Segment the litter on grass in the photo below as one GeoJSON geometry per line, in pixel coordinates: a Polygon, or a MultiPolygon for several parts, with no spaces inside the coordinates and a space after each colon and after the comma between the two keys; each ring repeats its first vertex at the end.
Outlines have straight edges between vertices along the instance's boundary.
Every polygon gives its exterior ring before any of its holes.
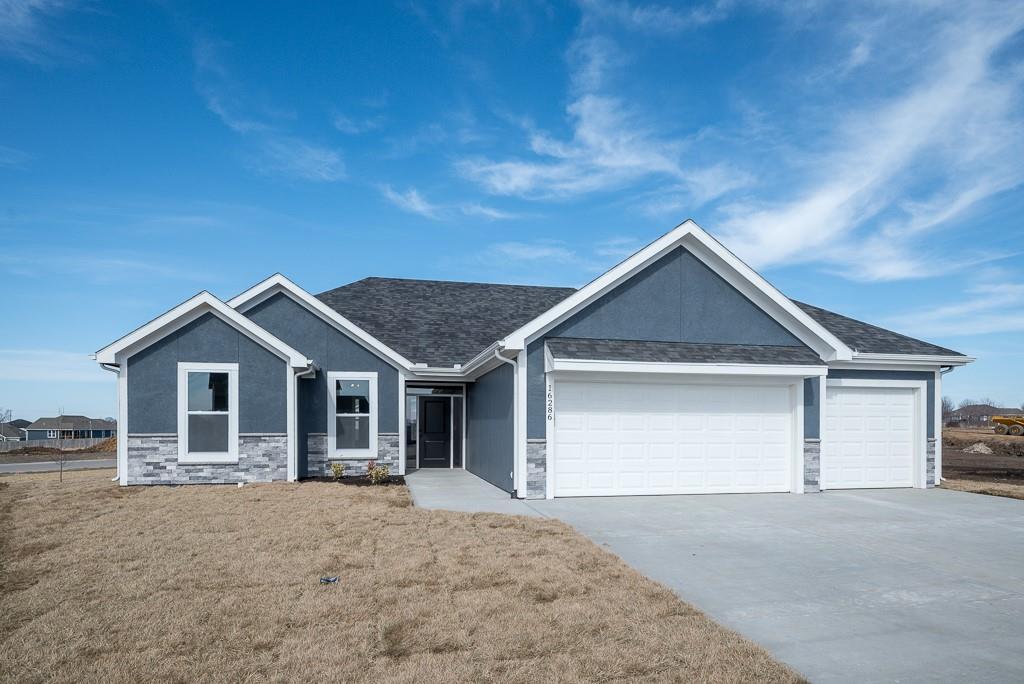
{"type": "Polygon", "coordinates": [[[333,576],[329,577],[320,577],[320,584],[337,584],[339,580],[339,576],[333,576]]]}

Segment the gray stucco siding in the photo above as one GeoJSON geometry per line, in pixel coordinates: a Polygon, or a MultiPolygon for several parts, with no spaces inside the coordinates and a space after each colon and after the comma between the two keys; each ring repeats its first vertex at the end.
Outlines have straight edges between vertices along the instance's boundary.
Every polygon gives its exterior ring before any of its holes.
{"type": "Polygon", "coordinates": [[[927,385],[926,409],[927,437],[931,438],[935,437],[935,380],[934,372],[926,371],[896,371],[829,369],[828,379],[865,379],[926,381],[927,385]]]}
{"type": "Polygon", "coordinates": [[[287,426],[286,362],[213,314],[206,314],[127,359],[128,379],[128,432],[134,434],[177,433],[177,363],[182,362],[239,363],[239,433],[286,433],[287,426]]]}
{"type": "Polygon", "coordinates": [[[804,430],[804,439],[820,439],[820,421],[821,407],[820,386],[819,379],[817,377],[804,379],[803,386],[804,430]]]}
{"type": "Polygon", "coordinates": [[[512,492],[514,484],[510,475],[514,467],[514,370],[509,364],[503,364],[479,378],[473,383],[467,384],[466,415],[467,470],[507,492],[512,492]]]}
{"type": "Polygon", "coordinates": [[[397,433],[399,429],[398,369],[349,337],[285,294],[278,293],[245,312],[246,316],[266,330],[311,359],[320,368],[315,379],[300,381],[300,421],[311,432],[327,432],[327,402],[328,392],[326,374],[331,371],[376,372],[378,395],[378,431],[382,433],[397,433]]]}
{"type": "Polygon", "coordinates": [[[527,348],[527,437],[533,439],[544,438],[546,433],[544,418],[544,339],[550,337],[753,345],[804,346],[801,341],[686,249],[680,246],[529,344],[527,348]]]}

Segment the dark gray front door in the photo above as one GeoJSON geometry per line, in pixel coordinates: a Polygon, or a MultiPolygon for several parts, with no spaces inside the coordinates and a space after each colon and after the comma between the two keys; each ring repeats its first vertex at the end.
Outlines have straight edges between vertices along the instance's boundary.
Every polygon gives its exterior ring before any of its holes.
{"type": "Polygon", "coordinates": [[[419,467],[424,468],[438,467],[449,468],[451,463],[451,399],[447,397],[422,397],[419,416],[419,467]]]}

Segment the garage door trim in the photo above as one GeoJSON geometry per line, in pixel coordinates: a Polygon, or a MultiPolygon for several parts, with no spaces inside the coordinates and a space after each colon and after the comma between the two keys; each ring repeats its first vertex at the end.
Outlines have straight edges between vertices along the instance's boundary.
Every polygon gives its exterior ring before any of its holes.
{"type": "MultiPolygon", "coordinates": [[[[891,388],[908,388],[914,391],[914,418],[913,427],[914,449],[912,485],[915,488],[926,488],[927,469],[926,462],[927,457],[926,453],[927,437],[926,427],[927,405],[927,382],[923,380],[900,380],[857,378],[826,378],[826,387],[891,388]]],[[[823,395],[821,403],[821,437],[822,441],[821,456],[821,469],[825,470],[826,444],[825,430],[827,410],[827,402],[823,395]]],[[[824,478],[822,478],[821,490],[825,491],[824,478]]]]}
{"type": "Polygon", "coordinates": [[[759,385],[789,388],[793,420],[791,428],[792,444],[789,474],[790,492],[803,494],[804,490],[804,377],[795,375],[756,376],[698,374],[693,375],[649,373],[583,372],[559,371],[545,373],[546,473],[545,497],[551,499],[555,497],[557,462],[557,450],[555,428],[555,399],[558,382],[609,382],[660,383],[696,385],[700,384],[744,386],[759,385]]]}

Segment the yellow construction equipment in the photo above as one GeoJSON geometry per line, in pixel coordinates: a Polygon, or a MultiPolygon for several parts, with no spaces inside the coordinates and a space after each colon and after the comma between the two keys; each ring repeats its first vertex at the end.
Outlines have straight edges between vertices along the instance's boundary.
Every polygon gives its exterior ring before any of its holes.
{"type": "Polygon", "coordinates": [[[994,424],[994,430],[996,434],[1005,435],[1024,436],[1024,417],[1008,416],[996,416],[991,419],[994,424]]]}

